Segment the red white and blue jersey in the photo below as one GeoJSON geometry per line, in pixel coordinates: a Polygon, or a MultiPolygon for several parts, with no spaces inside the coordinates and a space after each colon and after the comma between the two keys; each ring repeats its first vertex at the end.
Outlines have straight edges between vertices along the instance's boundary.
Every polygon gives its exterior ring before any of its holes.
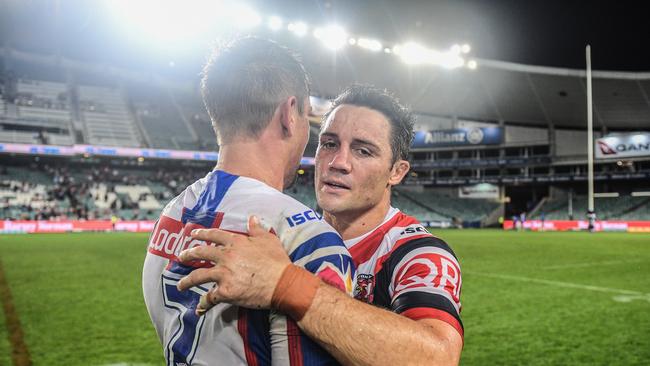
{"type": "Polygon", "coordinates": [[[213,244],[191,238],[190,233],[194,228],[219,228],[233,232],[246,233],[248,216],[254,214],[259,217],[263,225],[277,234],[293,262],[316,274],[325,281],[351,294],[354,268],[351,258],[340,236],[318,214],[292,198],[259,181],[216,170],[190,186],[166,206],[151,235],[143,270],[143,289],[146,306],[164,349],[164,355],[169,366],[193,365],[323,365],[336,364],[335,360],[315,343],[300,332],[295,322],[282,314],[267,310],[250,310],[227,304],[219,304],[200,318],[194,314],[201,295],[207,292],[213,284],[197,286],[181,293],[176,287],[178,280],[199,267],[208,267],[212,265],[203,261],[182,264],[177,257],[181,251],[196,246],[213,244]]]}
{"type": "Polygon", "coordinates": [[[463,327],[460,315],[461,308],[460,297],[462,283],[460,266],[454,253],[445,242],[429,233],[415,218],[406,215],[397,209],[391,207],[382,224],[370,232],[359,237],[345,241],[357,268],[357,274],[354,292],[355,298],[390,310],[412,319],[417,320],[428,318],[439,319],[453,326],[463,336],[463,327]]]}

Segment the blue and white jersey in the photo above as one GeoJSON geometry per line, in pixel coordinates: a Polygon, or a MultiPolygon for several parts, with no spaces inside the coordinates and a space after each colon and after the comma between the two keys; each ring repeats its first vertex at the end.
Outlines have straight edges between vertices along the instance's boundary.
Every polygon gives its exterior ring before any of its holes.
{"type": "Polygon", "coordinates": [[[213,284],[197,286],[183,292],[176,290],[177,281],[197,268],[212,266],[205,262],[181,263],[177,257],[181,251],[197,246],[214,244],[190,238],[191,230],[198,228],[219,228],[233,232],[246,233],[248,216],[254,214],[259,217],[263,225],[277,234],[293,262],[316,274],[326,281],[351,295],[354,264],[341,238],[317,213],[285,194],[257,180],[216,170],[190,186],[166,205],[151,235],[143,270],[143,289],[146,306],[164,349],[164,355],[169,366],[194,365],[322,365],[336,364],[335,360],[314,342],[302,334],[294,321],[281,314],[267,310],[250,310],[227,304],[219,304],[201,317],[195,316],[195,309],[201,295],[208,291],[213,284]]]}

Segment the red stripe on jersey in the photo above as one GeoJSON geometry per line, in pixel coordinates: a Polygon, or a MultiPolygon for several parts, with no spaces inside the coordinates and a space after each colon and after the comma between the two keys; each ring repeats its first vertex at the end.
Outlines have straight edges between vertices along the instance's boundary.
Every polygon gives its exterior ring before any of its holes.
{"type": "MultiPolygon", "coordinates": [[[[206,227],[195,223],[187,222],[184,226],[182,222],[163,215],[160,219],[155,227],[150,239],[148,250],[152,254],[169,259],[171,261],[180,262],[178,255],[182,251],[200,245],[216,245],[213,243],[191,238],[192,230],[206,227]]],[[[223,221],[225,214],[224,212],[216,212],[211,228],[219,228],[223,221]]],[[[212,267],[211,263],[207,261],[194,261],[183,264],[195,267],[212,267]]],[[[248,233],[231,230],[224,230],[237,234],[248,235],[248,233]]]]}
{"type": "Polygon", "coordinates": [[[374,273],[378,273],[382,268],[384,263],[392,254],[395,250],[405,243],[409,242],[409,241],[432,236],[431,234],[421,234],[423,235],[412,236],[397,241],[394,245],[389,252],[378,258],[374,269],[374,273]]]}
{"type": "Polygon", "coordinates": [[[400,314],[413,320],[430,319],[435,319],[440,320],[450,325],[455,328],[464,340],[464,332],[462,327],[459,321],[453,316],[447,312],[442,310],[432,308],[422,307],[408,309],[400,314]]]}
{"type": "Polygon", "coordinates": [[[238,310],[238,320],[237,325],[238,331],[243,341],[244,348],[246,360],[248,365],[253,366],[258,366],[258,361],[255,353],[249,343],[248,337],[247,318],[247,310],[240,307],[238,310]]]}
{"type": "Polygon", "coordinates": [[[224,212],[221,212],[219,211],[215,213],[215,218],[213,222],[211,227],[214,228],[218,228],[220,227],[224,217],[224,212]]]}
{"type": "Polygon", "coordinates": [[[292,366],[303,366],[303,358],[301,346],[301,334],[299,329],[295,321],[287,317],[287,331],[288,341],[289,363],[292,366]]]}
{"type": "Polygon", "coordinates": [[[405,226],[407,226],[417,222],[416,220],[399,212],[386,222],[376,229],[369,235],[358,243],[350,248],[349,251],[354,262],[357,267],[361,264],[371,259],[381,244],[384,237],[389,230],[399,224],[405,226]]]}

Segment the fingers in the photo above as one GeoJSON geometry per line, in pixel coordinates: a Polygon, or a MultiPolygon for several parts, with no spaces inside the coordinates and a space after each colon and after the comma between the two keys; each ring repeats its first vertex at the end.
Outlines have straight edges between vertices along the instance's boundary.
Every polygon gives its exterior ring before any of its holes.
{"type": "Polygon", "coordinates": [[[219,272],[211,268],[200,268],[194,270],[188,275],[179,280],[177,284],[178,290],[183,291],[191,287],[211,282],[218,282],[220,278],[219,272]]]}
{"type": "Polygon", "coordinates": [[[254,215],[250,215],[248,219],[248,232],[251,237],[258,236],[260,236],[268,233],[268,231],[262,226],[260,221],[258,217],[254,215]]]}
{"type": "Polygon", "coordinates": [[[236,234],[219,229],[214,228],[212,229],[196,229],[191,232],[192,238],[206,241],[214,243],[218,245],[226,245],[231,244],[238,234],[236,234]]]}
{"type": "Polygon", "coordinates": [[[219,296],[218,291],[218,286],[214,286],[211,290],[201,296],[195,312],[198,316],[202,316],[209,310],[216,305],[220,303],[223,299],[219,296]]]}
{"type": "Polygon", "coordinates": [[[215,305],[211,303],[209,296],[208,297],[209,292],[205,294],[203,294],[200,298],[199,303],[196,308],[195,311],[196,315],[201,316],[203,315],[210,309],[215,305]]]}
{"type": "Polygon", "coordinates": [[[209,260],[213,262],[218,262],[221,250],[217,247],[206,245],[197,246],[190,249],[186,249],[179,254],[178,257],[181,262],[186,262],[202,260],[209,260]]]}

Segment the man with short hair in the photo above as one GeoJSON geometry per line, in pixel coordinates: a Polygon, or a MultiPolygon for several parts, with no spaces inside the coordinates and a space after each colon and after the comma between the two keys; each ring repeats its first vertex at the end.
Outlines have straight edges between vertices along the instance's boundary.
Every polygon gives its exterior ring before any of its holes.
{"type": "MultiPolygon", "coordinates": [[[[179,253],[187,248],[211,247],[211,243],[189,236],[192,229],[217,227],[234,232],[246,232],[249,225],[258,228],[262,225],[283,240],[282,255],[289,255],[296,264],[292,278],[311,281],[311,291],[315,292],[321,279],[340,290],[352,293],[353,263],[339,235],[313,211],[281,192],[293,181],[309,135],[308,113],[310,109],[308,80],[303,66],[289,51],[273,42],[254,38],[242,38],[217,51],[205,67],[202,83],[203,98],[213,123],[221,149],[216,169],[189,186],[166,206],[151,235],[143,270],[143,289],[146,306],[164,349],[167,365],[319,365],[334,364],[335,360],[315,343],[301,333],[293,319],[300,320],[304,307],[276,307],[294,319],[273,310],[247,309],[227,304],[218,305],[203,317],[195,313],[201,297],[211,287],[197,286],[186,292],[178,292],[177,285],[182,276],[207,270],[211,265],[207,261],[180,260],[179,253]],[[285,216],[302,218],[301,225],[287,223],[285,216]],[[247,221],[254,212],[262,223],[247,221]]],[[[230,274],[220,268],[219,272],[227,279],[230,274]]]]}
{"type": "MultiPolygon", "coordinates": [[[[395,98],[383,91],[368,86],[355,86],[345,91],[336,99],[321,128],[319,147],[315,159],[315,183],[317,200],[324,213],[324,219],[341,234],[358,268],[354,293],[358,302],[322,283],[315,295],[298,296],[292,301],[306,304],[307,309],[298,323],[299,327],[345,364],[364,365],[458,365],[463,342],[463,328],[460,318],[461,271],[456,256],[446,243],[430,234],[417,220],[390,206],[391,189],[401,181],[410,168],[407,158],[413,134],[413,117],[395,98]]],[[[222,245],[229,254],[223,256],[217,248],[189,249],[180,255],[189,259],[207,259],[216,263],[216,267],[235,272],[231,278],[222,278],[209,269],[199,275],[190,274],[178,283],[181,290],[210,280],[217,280],[218,285],[229,287],[230,291],[210,290],[202,305],[202,312],[214,304],[232,301],[244,306],[261,307],[278,306],[278,301],[265,301],[292,286],[297,294],[310,283],[304,279],[288,283],[276,274],[293,268],[275,237],[253,225],[250,238],[219,230],[199,230],[192,235],[222,245]],[[255,290],[246,286],[255,283],[255,290]]]]}

